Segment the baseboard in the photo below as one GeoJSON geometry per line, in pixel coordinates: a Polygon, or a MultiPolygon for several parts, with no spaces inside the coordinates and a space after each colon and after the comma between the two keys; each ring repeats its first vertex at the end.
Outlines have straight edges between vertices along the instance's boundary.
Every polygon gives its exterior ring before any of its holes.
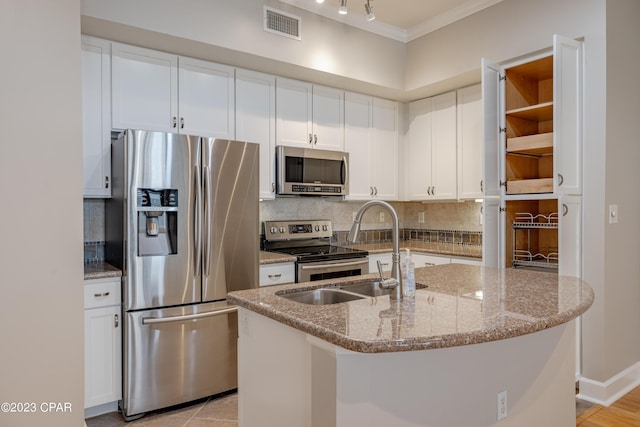
{"type": "Polygon", "coordinates": [[[621,397],[640,384],[640,362],[638,362],[604,382],[595,381],[585,377],[581,377],[579,381],[579,392],[577,398],[593,403],[605,406],[609,406],[621,397]]]}
{"type": "Polygon", "coordinates": [[[112,412],[118,412],[118,400],[113,402],[109,402],[101,405],[94,406],[89,408],[85,408],[84,413],[85,419],[112,412]]]}

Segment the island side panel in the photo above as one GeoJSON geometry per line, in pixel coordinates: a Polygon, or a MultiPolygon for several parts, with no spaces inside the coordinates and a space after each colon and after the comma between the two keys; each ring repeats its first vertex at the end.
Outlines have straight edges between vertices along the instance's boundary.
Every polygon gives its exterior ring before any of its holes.
{"type": "Polygon", "coordinates": [[[556,327],[524,336],[493,342],[441,349],[390,353],[363,354],[337,349],[336,354],[337,405],[335,426],[342,427],[357,425],[378,426],[464,427],[507,426],[519,427],[566,426],[575,424],[575,380],[574,376],[575,326],[574,321],[556,327]],[[507,390],[507,418],[497,421],[497,394],[507,390]]]}
{"type": "Polygon", "coordinates": [[[311,427],[310,392],[310,347],[307,343],[306,334],[256,313],[239,307],[238,376],[238,406],[240,427],[311,427]]]}
{"type": "Polygon", "coordinates": [[[574,344],[575,334],[574,321],[546,330],[510,339],[443,349],[370,354],[353,352],[308,335],[288,326],[248,310],[240,309],[239,322],[239,426],[244,427],[350,427],[355,425],[380,426],[456,427],[570,425],[575,422],[574,344]],[[497,421],[497,394],[504,390],[508,393],[508,413],[505,419],[497,421]]]}

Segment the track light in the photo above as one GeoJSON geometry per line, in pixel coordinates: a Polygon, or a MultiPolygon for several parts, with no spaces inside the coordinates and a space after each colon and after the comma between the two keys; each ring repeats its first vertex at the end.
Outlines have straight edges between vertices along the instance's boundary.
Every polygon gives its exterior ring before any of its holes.
{"type": "Polygon", "coordinates": [[[374,20],[375,19],[375,15],[373,11],[373,7],[370,4],[370,0],[367,0],[365,4],[364,5],[366,13],[367,20],[370,21],[374,20]]]}
{"type": "Polygon", "coordinates": [[[345,15],[348,13],[347,6],[347,0],[341,0],[341,4],[339,8],[339,14],[345,15]]]}
{"type": "Polygon", "coordinates": [[[324,0],[316,0],[316,3],[320,4],[324,3],[324,0]]]}

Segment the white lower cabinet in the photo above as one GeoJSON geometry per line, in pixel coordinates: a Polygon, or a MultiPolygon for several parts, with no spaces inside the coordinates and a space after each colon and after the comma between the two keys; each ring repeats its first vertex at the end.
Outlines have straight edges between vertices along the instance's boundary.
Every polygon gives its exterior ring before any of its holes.
{"type": "Polygon", "coordinates": [[[259,269],[259,286],[266,286],[283,284],[295,282],[295,263],[277,263],[275,264],[269,264],[261,265],[259,269]]]}
{"type": "Polygon", "coordinates": [[[411,258],[416,268],[428,266],[431,266],[451,263],[451,258],[447,256],[429,255],[419,253],[411,252],[411,258]]]}
{"type": "MultiPolygon", "coordinates": [[[[428,255],[411,251],[411,258],[416,268],[444,264],[448,264],[452,262],[451,258],[447,256],[433,255],[428,255]]],[[[369,254],[369,272],[374,273],[378,271],[377,262],[379,260],[381,261],[384,273],[392,270],[392,253],[390,252],[383,253],[369,254]]],[[[403,250],[401,247],[401,256],[405,255],[403,250]]],[[[457,258],[455,262],[459,261],[457,258]]]]}
{"type": "Polygon", "coordinates": [[[114,279],[105,279],[85,280],[84,285],[84,321],[85,333],[84,337],[85,355],[85,408],[91,408],[96,406],[118,401],[122,397],[121,376],[122,369],[121,352],[121,338],[122,322],[120,288],[120,278],[114,279]]]}

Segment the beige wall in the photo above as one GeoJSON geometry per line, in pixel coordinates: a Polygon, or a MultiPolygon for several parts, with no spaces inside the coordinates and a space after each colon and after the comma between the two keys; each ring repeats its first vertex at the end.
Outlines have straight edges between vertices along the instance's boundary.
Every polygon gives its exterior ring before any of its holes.
{"type": "Polygon", "coordinates": [[[84,412],[83,377],[83,321],[82,218],[82,165],[80,67],[80,0],[61,0],[53,2],[37,2],[29,0],[4,0],[0,9],[0,50],[2,54],[0,107],[3,127],[0,148],[0,192],[2,196],[0,220],[0,268],[2,272],[0,306],[0,334],[3,340],[0,355],[0,402],[34,402],[37,412],[20,414],[0,412],[0,426],[81,426],[84,412]],[[71,412],[44,413],[41,403],[71,404],[71,412]]]}
{"type": "Polygon", "coordinates": [[[605,287],[604,298],[605,312],[603,332],[607,359],[603,373],[605,378],[617,373],[615,367],[632,365],[640,360],[640,311],[640,220],[640,193],[637,188],[640,181],[640,140],[637,123],[640,117],[640,84],[638,71],[640,67],[640,51],[637,46],[640,41],[640,3],[636,0],[611,0],[607,2],[606,17],[607,28],[606,79],[607,106],[606,121],[606,193],[604,210],[608,213],[608,204],[617,204],[619,211],[619,224],[605,225],[605,287]],[[627,331],[633,331],[630,337],[627,331]]]}
{"type": "Polygon", "coordinates": [[[212,0],[205,2],[197,1],[145,0],[133,2],[125,0],[83,0],[82,7],[83,18],[82,33],[166,51],[178,52],[182,54],[275,74],[379,95],[392,98],[404,89],[404,67],[406,55],[406,44],[341,24],[336,21],[307,12],[276,0],[212,0]],[[263,31],[263,4],[301,17],[301,42],[263,31]]]}

